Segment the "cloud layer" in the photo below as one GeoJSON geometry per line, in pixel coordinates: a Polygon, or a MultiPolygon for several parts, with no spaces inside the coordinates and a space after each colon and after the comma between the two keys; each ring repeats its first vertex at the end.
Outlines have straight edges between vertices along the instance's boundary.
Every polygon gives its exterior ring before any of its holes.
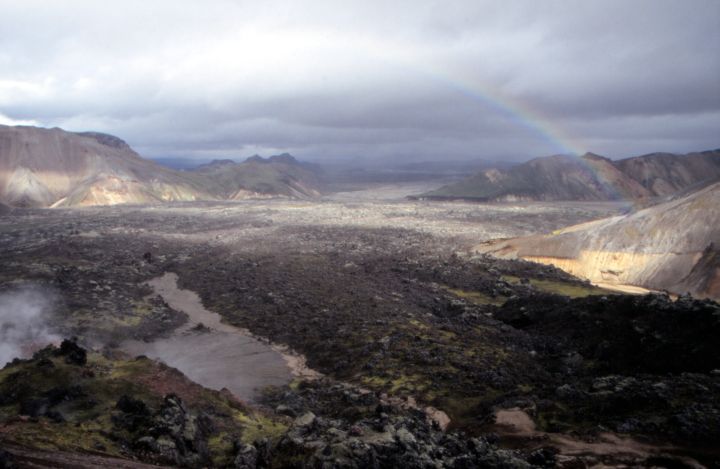
{"type": "Polygon", "coordinates": [[[504,158],[521,159],[556,152],[590,150],[616,157],[659,150],[686,151],[718,147],[720,130],[720,3],[714,0],[558,1],[448,1],[344,2],[322,1],[289,2],[128,0],[121,2],[0,0],[0,123],[33,123],[70,129],[107,131],[126,139],[145,156],[237,157],[288,150],[306,159],[374,158],[423,159],[504,158]]]}

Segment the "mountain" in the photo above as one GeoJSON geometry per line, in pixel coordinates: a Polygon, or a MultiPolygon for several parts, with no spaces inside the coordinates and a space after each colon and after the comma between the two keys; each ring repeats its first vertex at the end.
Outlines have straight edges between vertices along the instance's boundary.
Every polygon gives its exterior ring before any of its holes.
{"type": "Polygon", "coordinates": [[[492,169],[483,171],[463,180],[423,194],[418,197],[432,199],[468,199],[484,201],[539,201],[562,200],[594,201],[615,200],[639,200],[668,195],[703,182],[720,178],[720,150],[682,155],[658,153],[616,161],[590,153],[578,157],[559,155],[534,159],[509,169],[492,169]]]}
{"type": "Polygon", "coordinates": [[[114,136],[95,132],[73,133],[56,128],[50,129],[21,126],[0,126],[0,202],[9,206],[28,207],[60,207],[71,206],[156,203],[172,201],[240,199],[250,197],[311,197],[317,195],[315,174],[288,154],[275,156],[261,162],[236,163],[230,160],[223,160],[204,165],[195,171],[177,171],[141,157],[124,141],[114,136]]]}
{"type": "Polygon", "coordinates": [[[479,246],[478,251],[501,257],[518,257],[546,264],[552,264],[572,274],[600,283],[640,286],[653,289],[663,289],[678,293],[690,292],[698,296],[720,298],[720,181],[693,192],[633,213],[587,223],[567,228],[546,236],[538,236],[493,242],[479,246]]]}
{"type": "Polygon", "coordinates": [[[130,148],[128,144],[117,137],[98,133],[72,133],[56,128],[52,129],[0,126],[0,200],[8,205],[35,207],[89,205],[110,205],[120,203],[147,203],[178,200],[193,200],[206,197],[206,192],[196,183],[182,174],[142,158],[130,148]]]}
{"type": "Polygon", "coordinates": [[[311,165],[307,165],[299,162],[291,155],[286,153],[265,159],[257,155],[249,158],[244,163],[238,163],[232,160],[215,160],[210,163],[200,166],[190,172],[191,174],[211,180],[219,198],[237,200],[249,198],[282,196],[296,198],[312,198],[320,195],[318,188],[319,182],[316,174],[311,165]]]}
{"type": "Polygon", "coordinates": [[[682,156],[666,153],[656,153],[620,160],[614,163],[622,172],[640,183],[654,195],[659,196],[667,196],[692,186],[700,182],[720,178],[720,150],[692,153],[682,156]]]}

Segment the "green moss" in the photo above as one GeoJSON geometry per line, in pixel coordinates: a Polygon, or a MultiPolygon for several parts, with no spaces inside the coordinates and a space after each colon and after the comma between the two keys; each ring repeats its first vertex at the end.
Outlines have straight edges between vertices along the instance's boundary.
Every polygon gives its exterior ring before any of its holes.
{"type": "Polygon", "coordinates": [[[456,289],[445,287],[446,290],[456,296],[476,304],[483,305],[489,305],[502,306],[505,302],[507,298],[499,297],[494,298],[488,295],[479,292],[456,289]]]}
{"type": "Polygon", "coordinates": [[[78,385],[84,394],[83,398],[64,401],[54,406],[53,410],[60,412],[67,422],[54,423],[43,417],[27,421],[18,419],[18,403],[0,407],[0,425],[9,429],[3,436],[7,440],[31,448],[77,452],[88,452],[127,457],[128,443],[138,437],[126,428],[117,426],[111,417],[117,413],[116,404],[120,396],[125,395],[141,400],[152,410],[158,410],[164,397],[163,393],[144,383],[157,378],[168,380],[171,387],[174,379],[184,387],[192,386],[184,400],[186,408],[195,413],[202,411],[213,416],[213,426],[217,432],[209,438],[208,445],[213,463],[220,468],[232,463],[233,442],[239,440],[250,443],[261,438],[277,439],[288,429],[283,422],[261,413],[250,412],[240,403],[218,392],[189,384],[181,374],[149,359],[121,360],[110,360],[96,353],[89,353],[86,365],[82,367],[65,363],[63,357],[53,357],[51,352],[45,357],[51,359],[54,366],[37,366],[37,360],[30,360],[4,369],[0,374],[0,391],[7,386],[23,391],[27,386],[27,397],[37,398],[49,389],[78,385]]]}
{"type": "Polygon", "coordinates": [[[388,378],[377,376],[363,376],[360,380],[363,385],[373,388],[377,389],[381,389],[386,387],[391,380],[388,378]]]}
{"type": "Polygon", "coordinates": [[[210,454],[210,457],[215,467],[229,467],[232,462],[232,457],[234,450],[234,442],[236,438],[228,432],[219,432],[208,439],[208,450],[210,454]]]}
{"type": "Polygon", "coordinates": [[[388,393],[402,396],[407,394],[427,402],[436,394],[431,390],[432,381],[428,378],[434,371],[448,371],[455,370],[450,367],[434,367],[433,369],[427,368],[419,371],[425,371],[425,373],[419,373],[407,374],[394,370],[390,372],[388,376],[364,376],[359,379],[361,385],[377,391],[383,391],[388,393]],[[432,396],[428,397],[431,392],[432,396]]]}
{"type": "Polygon", "coordinates": [[[53,423],[41,417],[37,422],[27,422],[12,425],[12,441],[27,447],[48,450],[58,450],[78,452],[100,452],[113,456],[121,456],[122,450],[116,443],[106,436],[105,429],[95,425],[79,425],[68,423],[53,423]]]}
{"type": "MultiPolygon", "coordinates": [[[[541,291],[566,296],[572,298],[580,298],[595,295],[604,295],[611,294],[611,291],[594,286],[570,283],[561,281],[540,279],[530,278],[529,281],[532,286],[541,291]]],[[[516,284],[520,284],[520,278],[515,276],[507,275],[503,275],[502,279],[509,283],[516,284]]]]}
{"type": "Polygon", "coordinates": [[[390,381],[390,393],[396,393],[403,390],[411,391],[417,389],[419,385],[423,384],[424,378],[422,375],[404,375],[404,374],[390,381]]]}
{"type": "Polygon", "coordinates": [[[517,386],[518,389],[521,393],[526,394],[532,392],[534,388],[532,385],[526,384],[521,384],[517,386]]]}
{"type": "Polygon", "coordinates": [[[250,415],[239,411],[235,411],[232,416],[237,422],[242,424],[243,428],[241,438],[242,443],[251,444],[256,441],[265,438],[273,440],[278,438],[287,431],[287,425],[278,421],[258,413],[259,414],[250,415]]]}
{"type": "Polygon", "coordinates": [[[415,319],[411,319],[413,320],[408,321],[411,325],[417,327],[415,328],[423,329],[427,329],[429,326],[415,319]]]}
{"type": "Polygon", "coordinates": [[[446,341],[450,341],[456,338],[457,334],[451,331],[445,330],[439,330],[438,333],[440,337],[446,341]]]}

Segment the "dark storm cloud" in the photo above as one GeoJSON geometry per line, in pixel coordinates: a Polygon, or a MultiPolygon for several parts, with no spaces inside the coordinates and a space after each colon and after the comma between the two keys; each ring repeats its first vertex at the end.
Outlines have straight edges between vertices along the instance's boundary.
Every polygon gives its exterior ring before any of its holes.
{"type": "Polygon", "coordinates": [[[615,157],[658,150],[686,151],[720,146],[720,57],[720,3],[714,0],[672,1],[512,1],[282,2],[134,0],[114,3],[73,0],[63,2],[0,0],[0,123],[34,123],[77,130],[94,129],[118,134],[147,156],[237,157],[288,150],[306,158],[519,158],[584,148],[615,157]],[[543,133],[551,127],[570,137],[561,145],[543,133]]]}

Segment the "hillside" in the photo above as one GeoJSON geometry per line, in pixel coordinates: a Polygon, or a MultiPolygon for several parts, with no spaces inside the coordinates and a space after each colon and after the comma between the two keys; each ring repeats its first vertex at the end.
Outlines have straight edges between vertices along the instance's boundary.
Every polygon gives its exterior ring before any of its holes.
{"type": "Polygon", "coordinates": [[[292,156],[287,153],[273,156],[266,159],[255,155],[242,163],[237,163],[231,160],[215,160],[208,164],[200,166],[189,173],[194,176],[210,179],[219,198],[234,200],[250,198],[283,196],[297,198],[307,198],[319,196],[317,176],[313,170],[306,165],[300,163],[292,156]]]}
{"type": "Polygon", "coordinates": [[[485,201],[541,201],[564,200],[591,201],[618,200],[639,200],[662,196],[666,196],[709,180],[720,178],[720,150],[682,155],[659,153],[615,161],[590,153],[577,157],[559,155],[534,159],[518,166],[503,170],[494,169],[483,171],[458,182],[418,196],[429,199],[467,199],[485,201]]]}
{"type": "Polygon", "coordinates": [[[691,153],[681,157],[668,153],[656,153],[620,160],[614,163],[623,173],[640,183],[654,195],[659,196],[670,195],[703,181],[720,178],[720,150],[691,153]]]}
{"type": "Polygon", "coordinates": [[[74,133],[56,128],[52,129],[0,126],[0,203],[18,207],[54,207],[156,203],[174,201],[241,199],[251,197],[311,197],[317,195],[315,175],[289,155],[281,155],[265,160],[254,160],[239,164],[233,162],[207,165],[195,171],[176,171],[140,157],[125,141],[113,136],[94,132],[74,133]]]}
{"type": "Polygon", "coordinates": [[[223,468],[298,467],[340,467],[458,467],[456,462],[471,459],[476,465],[492,468],[532,467],[517,455],[503,451],[482,439],[469,439],[462,435],[446,434],[426,420],[424,414],[366,393],[346,384],[322,381],[305,381],[295,389],[282,388],[282,404],[274,406],[279,412],[242,403],[226,389],[217,391],[202,387],[175,369],[146,358],[110,357],[85,349],[72,340],[64,340],[59,348],[51,345],[37,352],[28,360],[17,359],[0,370],[0,468],[85,468],[110,467],[140,469],[155,467],[223,468]]]}
{"type": "Polygon", "coordinates": [[[288,427],[280,418],[269,416],[240,402],[229,393],[210,390],[191,381],[177,370],[146,358],[110,357],[86,350],[73,341],[66,340],[57,348],[52,345],[37,352],[30,360],[17,359],[0,370],[0,445],[9,449],[5,462],[16,462],[17,466],[0,465],[5,467],[150,467],[142,464],[126,466],[132,460],[142,459],[145,463],[189,467],[225,467],[230,465],[243,448],[250,448],[255,439],[275,437],[288,427]],[[26,466],[30,461],[41,464],[26,466]]]}
{"type": "Polygon", "coordinates": [[[678,293],[690,292],[696,295],[720,299],[720,183],[715,183],[692,193],[630,214],[574,226],[546,236],[535,236],[480,245],[479,251],[503,257],[518,257],[559,267],[573,274],[596,282],[639,286],[655,289],[664,289],[678,293]]]}
{"type": "Polygon", "coordinates": [[[142,158],[123,141],[113,136],[96,133],[74,133],[55,128],[51,129],[0,126],[0,201],[13,206],[43,207],[52,206],[109,205],[120,203],[146,203],[204,198],[206,194],[200,186],[182,174],[165,168],[142,158]]]}

